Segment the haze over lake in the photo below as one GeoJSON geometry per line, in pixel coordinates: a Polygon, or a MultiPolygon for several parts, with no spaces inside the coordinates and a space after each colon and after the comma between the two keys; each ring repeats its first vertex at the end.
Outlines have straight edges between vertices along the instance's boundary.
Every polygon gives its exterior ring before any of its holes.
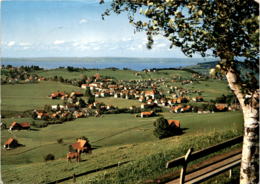
{"type": "Polygon", "coordinates": [[[210,61],[214,61],[214,59],[194,58],[130,58],[124,57],[126,58],[120,57],[86,57],[82,58],[76,57],[52,58],[51,57],[47,58],[2,58],[1,65],[23,66],[29,66],[34,65],[39,66],[46,69],[50,69],[70,66],[84,68],[97,68],[101,69],[104,68],[115,67],[120,69],[127,68],[135,70],[139,70],[153,68],[175,68],[184,67],[190,65],[194,65],[198,63],[206,62],[210,61]]]}

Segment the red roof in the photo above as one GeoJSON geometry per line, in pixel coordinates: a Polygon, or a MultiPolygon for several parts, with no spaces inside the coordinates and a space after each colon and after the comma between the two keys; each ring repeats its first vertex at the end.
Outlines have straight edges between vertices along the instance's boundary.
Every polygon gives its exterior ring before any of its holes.
{"type": "Polygon", "coordinates": [[[12,143],[15,139],[11,138],[9,138],[5,143],[4,145],[8,145],[12,143]]]}
{"type": "Polygon", "coordinates": [[[156,92],[153,90],[149,91],[145,91],[145,95],[155,95],[156,92]]]}
{"type": "Polygon", "coordinates": [[[72,147],[75,149],[83,150],[85,146],[85,145],[87,142],[87,141],[82,139],[78,139],[76,143],[72,144],[72,147]]]}
{"type": "Polygon", "coordinates": [[[9,126],[12,127],[17,126],[17,124],[18,123],[14,122],[9,126]]]}
{"type": "Polygon", "coordinates": [[[168,124],[170,125],[174,125],[179,128],[180,128],[180,121],[178,120],[168,120],[168,124]]]}
{"type": "Polygon", "coordinates": [[[22,122],[24,123],[20,123],[20,126],[24,128],[29,128],[30,127],[30,123],[26,122],[22,122]]]}
{"type": "Polygon", "coordinates": [[[141,112],[142,115],[148,115],[149,116],[153,114],[153,111],[149,111],[151,112],[141,112]]]}

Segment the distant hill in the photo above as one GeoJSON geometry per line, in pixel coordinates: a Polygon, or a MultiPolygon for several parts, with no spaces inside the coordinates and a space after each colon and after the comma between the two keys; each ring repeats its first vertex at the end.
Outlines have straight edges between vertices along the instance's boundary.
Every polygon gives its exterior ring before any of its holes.
{"type": "Polygon", "coordinates": [[[201,67],[202,68],[208,69],[213,68],[214,68],[219,61],[214,61],[210,62],[198,63],[197,65],[201,67]]]}

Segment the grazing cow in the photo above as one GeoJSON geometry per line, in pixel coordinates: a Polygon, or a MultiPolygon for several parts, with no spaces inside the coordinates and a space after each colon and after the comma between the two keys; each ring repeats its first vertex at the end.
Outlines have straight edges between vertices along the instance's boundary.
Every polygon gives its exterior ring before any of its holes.
{"type": "Polygon", "coordinates": [[[70,163],[72,161],[70,160],[75,158],[77,162],[80,162],[80,153],[76,152],[71,152],[67,153],[67,159],[70,163]]]}

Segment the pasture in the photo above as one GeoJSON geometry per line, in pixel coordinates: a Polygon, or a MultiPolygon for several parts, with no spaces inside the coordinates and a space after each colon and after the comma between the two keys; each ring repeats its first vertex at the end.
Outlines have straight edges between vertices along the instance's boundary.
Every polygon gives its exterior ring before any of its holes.
{"type": "MultiPolygon", "coordinates": [[[[2,178],[5,183],[45,183],[69,176],[75,173],[80,173],[120,162],[131,161],[131,163],[115,168],[91,174],[76,181],[87,183],[134,183],[143,181],[143,178],[154,177],[164,172],[163,168],[164,161],[170,158],[184,154],[190,145],[198,149],[214,144],[231,137],[241,134],[243,118],[241,112],[226,112],[205,114],[189,113],[177,114],[169,113],[166,108],[160,115],[168,119],[172,119],[181,120],[181,126],[183,129],[183,134],[165,139],[159,141],[153,134],[153,122],[159,117],[143,118],[138,118],[133,114],[112,114],[97,118],[93,117],[79,119],[61,124],[50,125],[44,128],[33,128],[33,130],[23,130],[10,132],[6,130],[1,130],[1,146],[10,137],[16,138],[23,146],[17,148],[12,150],[2,150],[1,165],[2,163],[2,178]],[[67,163],[65,158],[69,145],[75,142],[77,137],[86,136],[94,148],[92,155],[82,155],[82,162],[78,163],[67,163]],[[44,162],[43,157],[50,153],[55,155],[55,161],[44,162]],[[63,139],[62,143],[57,142],[58,139],[63,139]]],[[[31,117],[19,118],[14,114],[17,112],[29,111],[35,109],[43,109],[44,105],[49,104],[62,104],[62,100],[52,100],[47,97],[54,91],[62,91],[66,92],[79,91],[84,92],[84,90],[78,87],[57,82],[49,81],[44,81],[34,84],[26,84],[2,85],[2,103],[1,108],[2,112],[13,112],[13,118],[3,118],[2,122],[6,123],[8,127],[13,121],[20,122],[31,122],[35,121],[31,117]]],[[[155,79],[181,76],[183,79],[191,77],[191,73],[185,71],[175,70],[164,70],[156,72],[142,72],[137,76],[136,71],[128,70],[114,70],[110,69],[98,70],[91,70],[76,72],[69,72],[65,69],[52,69],[54,70],[37,71],[38,76],[48,77],[61,76],[65,79],[81,79],[84,75],[89,76],[99,73],[104,76],[109,76],[119,80],[144,79],[155,79]]],[[[194,90],[198,89],[203,91],[202,95],[207,100],[213,99],[223,94],[229,93],[226,82],[224,81],[210,80],[191,84],[183,85],[179,82],[173,83],[169,83],[170,86],[177,86],[194,90]]],[[[96,98],[96,101],[122,108],[126,108],[132,106],[140,107],[140,103],[136,100],[130,100],[108,97],[110,98],[96,98]]],[[[159,87],[166,91],[166,84],[159,87]]],[[[34,123],[39,124],[45,122],[38,120],[34,123]]]]}
{"type": "Polygon", "coordinates": [[[126,70],[101,69],[95,70],[97,69],[91,69],[84,71],[79,71],[69,72],[67,69],[61,68],[57,69],[38,71],[34,73],[36,74],[43,77],[48,77],[61,76],[65,79],[80,79],[84,76],[90,77],[98,73],[103,76],[108,76],[114,78],[118,80],[128,80],[149,79],[149,78],[153,79],[175,77],[180,76],[184,78],[190,78],[192,74],[190,72],[179,70],[162,70],[155,72],[150,72],[146,73],[142,71],[126,70]],[[141,74],[137,76],[136,73],[137,73],[141,74]]]}
{"type": "Polygon", "coordinates": [[[141,103],[137,100],[129,100],[121,98],[118,98],[116,99],[112,97],[108,97],[104,98],[96,98],[97,103],[98,102],[102,102],[106,104],[107,105],[112,105],[119,108],[127,108],[131,106],[133,106],[140,107],[141,103]]]}
{"type": "Polygon", "coordinates": [[[1,87],[1,98],[2,100],[1,109],[5,111],[22,111],[31,110],[39,108],[43,108],[45,104],[62,104],[62,100],[51,100],[51,99],[47,97],[53,92],[58,91],[71,92],[76,90],[77,91],[83,91],[81,92],[85,91],[75,86],[64,84],[59,82],[45,81],[41,81],[43,82],[28,84],[3,85],[1,87]]]}
{"type": "MultiPolygon", "coordinates": [[[[3,179],[8,183],[12,181],[23,181],[22,183],[35,180],[35,183],[39,183],[49,181],[67,176],[75,172],[80,173],[85,171],[121,161],[130,160],[138,160],[147,156],[159,152],[155,149],[156,144],[161,152],[173,148],[169,144],[180,142],[185,140],[189,137],[198,137],[204,135],[234,131],[238,131],[242,129],[242,114],[239,112],[225,112],[227,113],[203,114],[198,114],[190,113],[180,114],[162,113],[166,118],[182,120],[181,127],[184,128],[184,134],[163,140],[156,139],[153,135],[153,121],[157,118],[137,118],[130,114],[106,115],[101,118],[89,118],[79,119],[59,125],[53,125],[36,130],[26,131],[28,130],[16,131],[11,133],[6,130],[2,130],[1,141],[2,145],[7,138],[12,137],[17,138],[20,143],[26,146],[20,147],[13,150],[2,150],[2,163],[3,179]],[[68,145],[74,142],[76,138],[82,136],[87,136],[95,149],[92,155],[83,155],[83,162],[79,164],[74,163],[69,165],[64,158],[68,150],[68,145]],[[55,154],[56,160],[45,163],[42,158],[49,153],[55,154]],[[63,143],[59,145],[56,141],[62,137],[63,143]],[[11,170],[16,172],[16,178],[13,178],[13,172],[7,172],[11,170]],[[27,178],[22,178],[26,171],[27,178]],[[167,148],[162,146],[164,144],[169,146],[167,148]],[[56,168],[60,172],[53,172],[56,168]]],[[[6,119],[5,122],[9,125],[14,119],[6,119]]]]}

